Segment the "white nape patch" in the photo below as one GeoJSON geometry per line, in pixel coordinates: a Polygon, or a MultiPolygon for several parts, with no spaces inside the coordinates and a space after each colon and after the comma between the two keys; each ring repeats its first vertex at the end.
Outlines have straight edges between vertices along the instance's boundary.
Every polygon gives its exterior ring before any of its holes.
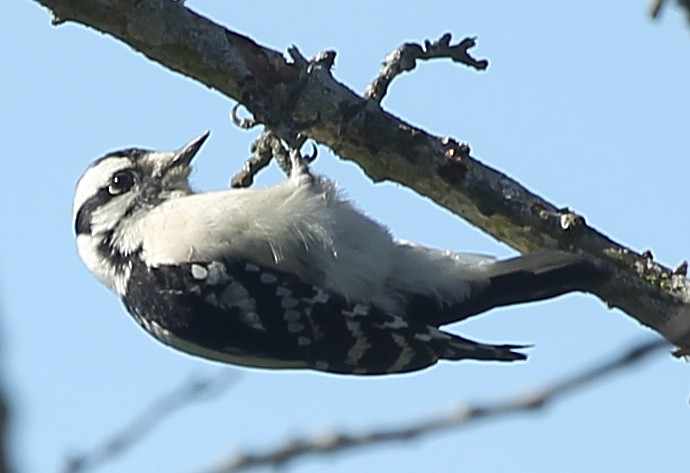
{"type": "Polygon", "coordinates": [[[388,372],[397,372],[407,367],[408,363],[412,360],[416,353],[409,345],[405,339],[405,337],[399,334],[395,333],[390,333],[393,340],[401,349],[400,355],[398,357],[388,370],[388,372]]]}
{"type": "Polygon", "coordinates": [[[248,272],[259,272],[260,270],[260,268],[256,265],[251,263],[247,263],[245,266],[245,270],[248,272]]]}
{"type": "Polygon", "coordinates": [[[390,322],[386,322],[382,324],[381,323],[381,327],[386,328],[399,329],[408,327],[408,323],[401,317],[396,315],[392,315],[390,316],[393,320],[390,322]]]}
{"type": "Polygon", "coordinates": [[[366,352],[372,346],[364,335],[361,324],[358,322],[347,320],[346,324],[352,335],[355,339],[355,343],[348,351],[346,358],[346,363],[350,365],[356,365],[366,352]]]}
{"type": "Polygon", "coordinates": [[[201,280],[205,279],[208,275],[209,273],[207,269],[200,265],[196,264],[192,264],[191,269],[191,273],[194,279],[201,280]]]}
{"type": "Polygon", "coordinates": [[[277,283],[278,279],[274,274],[266,272],[265,272],[260,275],[260,281],[265,284],[272,284],[277,283]]]}
{"type": "Polygon", "coordinates": [[[311,345],[312,341],[308,337],[302,336],[300,336],[297,341],[299,347],[300,346],[307,346],[311,345]]]}

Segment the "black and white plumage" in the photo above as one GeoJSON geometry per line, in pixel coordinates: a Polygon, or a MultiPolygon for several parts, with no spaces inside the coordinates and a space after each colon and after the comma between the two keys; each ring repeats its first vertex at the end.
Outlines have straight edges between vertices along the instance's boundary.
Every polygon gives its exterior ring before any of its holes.
{"type": "Polygon", "coordinates": [[[306,167],[295,158],[290,178],[270,188],[194,193],[188,183],[191,161],[208,136],[206,132],[176,152],[158,152],[133,148],[111,153],[93,163],[80,179],[75,193],[73,214],[79,254],[92,273],[120,297],[137,322],[159,341],[188,353],[217,361],[262,368],[305,368],[345,374],[378,374],[414,371],[434,364],[439,360],[467,359],[509,361],[524,359],[517,345],[491,345],[473,342],[438,328],[498,306],[547,298],[575,290],[584,290],[599,271],[578,256],[560,251],[541,252],[504,261],[437,250],[393,240],[387,229],[362,214],[340,195],[332,181],[311,175],[306,167]]]}

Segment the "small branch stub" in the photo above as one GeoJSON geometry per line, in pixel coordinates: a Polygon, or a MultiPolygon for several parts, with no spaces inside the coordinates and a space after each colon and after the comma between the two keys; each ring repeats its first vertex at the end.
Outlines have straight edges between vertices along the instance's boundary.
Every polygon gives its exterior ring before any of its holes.
{"type": "Polygon", "coordinates": [[[285,172],[289,167],[289,157],[280,140],[272,130],[267,129],[253,142],[250,149],[253,155],[246,160],[241,169],[230,181],[230,186],[234,188],[244,188],[249,187],[253,184],[255,176],[265,167],[269,164],[272,158],[275,158],[278,163],[285,172]]]}
{"type": "Polygon", "coordinates": [[[688,263],[687,261],[683,261],[673,272],[674,275],[682,276],[683,277],[687,277],[688,269],[688,263]]]}
{"type": "Polygon", "coordinates": [[[467,38],[455,45],[449,44],[452,37],[450,33],[445,33],[438,41],[432,42],[425,40],[423,47],[415,43],[405,43],[387,56],[384,60],[382,69],[365,91],[364,98],[380,103],[386,94],[393,79],[403,72],[413,70],[416,66],[418,60],[427,60],[435,58],[448,58],[455,62],[461,63],[479,70],[485,70],[488,66],[488,60],[477,60],[470,55],[468,51],[477,44],[475,38],[467,38]]]}
{"type": "Polygon", "coordinates": [[[456,183],[463,179],[467,170],[464,161],[470,154],[470,148],[468,144],[459,142],[449,137],[445,137],[440,141],[444,146],[444,156],[445,160],[438,166],[437,171],[440,177],[445,181],[451,183],[456,183]]]}
{"type": "MultiPolygon", "coordinates": [[[[266,129],[252,144],[250,149],[253,155],[246,160],[241,169],[230,181],[230,186],[234,188],[243,188],[250,187],[253,183],[256,175],[264,168],[270,164],[271,159],[275,159],[278,164],[285,174],[289,175],[292,167],[290,156],[291,152],[299,153],[299,150],[306,140],[306,137],[299,137],[295,140],[298,146],[289,148],[285,146],[274,130],[270,129],[266,129]]],[[[318,150],[316,145],[312,144],[312,152],[308,155],[300,155],[299,158],[308,164],[314,161],[318,155],[318,150]]]]}

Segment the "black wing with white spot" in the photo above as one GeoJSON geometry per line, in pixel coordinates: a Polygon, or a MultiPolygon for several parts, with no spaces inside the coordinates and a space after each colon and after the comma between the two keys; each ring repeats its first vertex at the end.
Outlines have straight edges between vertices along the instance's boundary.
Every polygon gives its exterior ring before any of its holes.
{"type": "Polygon", "coordinates": [[[524,355],[511,351],[520,346],[510,345],[495,346],[476,343],[415,321],[422,317],[405,318],[386,313],[378,308],[347,301],[342,297],[307,283],[292,275],[261,267],[242,260],[201,262],[150,268],[141,263],[134,264],[124,300],[126,307],[144,329],[162,342],[192,354],[215,360],[249,366],[272,368],[309,368],[336,373],[369,374],[399,373],[417,370],[434,364],[440,359],[456,360],[465,358],[504,361],[524,359],[524,355]]]}

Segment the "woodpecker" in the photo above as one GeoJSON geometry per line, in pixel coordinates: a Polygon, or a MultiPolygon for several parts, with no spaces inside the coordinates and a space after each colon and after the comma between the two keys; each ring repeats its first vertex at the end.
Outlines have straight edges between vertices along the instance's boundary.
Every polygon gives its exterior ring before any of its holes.
{"type": "Polygon", "coordinates": [[[79,179],[74,197],[73,218],[79,255],[95,277],[117,294],[137,323],[158,341],[189,354],[224,363],[272,369],[310,369],[334,373],[366,375],[411,372],[445,360],[515,361],[527,358],[516,344],[493,345],[472,341],[439,328],[496,307],[551,298],[571,291],[586,290],[602,271],[579,255],[561,251],[542,251],[501,261],[475,255],[439,250],[393,239],[387,228],[365,215],[341,194],[333,180],[312,174],[305,162],[293,153],[290,177],[268,188],[234,189],[203,193],[192,191],[189,182],[191,162],[208,137],[208,131],[174,152],[131,148],[112,152],[95,161],[79,179]]]}

